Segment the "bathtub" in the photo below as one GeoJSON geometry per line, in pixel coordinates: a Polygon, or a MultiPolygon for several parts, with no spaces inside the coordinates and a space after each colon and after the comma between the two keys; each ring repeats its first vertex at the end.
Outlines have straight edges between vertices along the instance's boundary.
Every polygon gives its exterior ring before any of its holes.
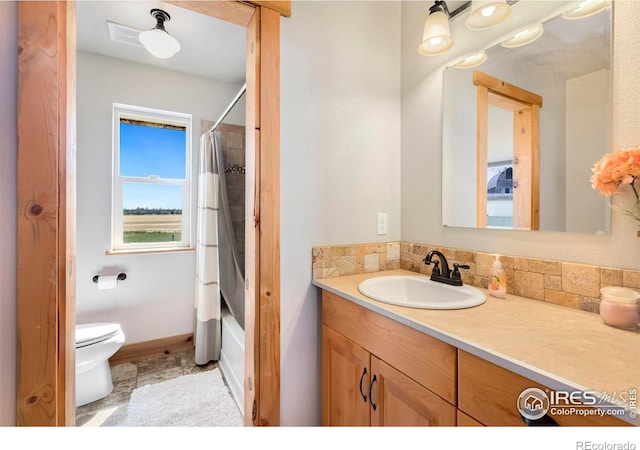
{"type": "Polygon", "coordinates": [[[221,352],[219,362],[219,366],[228,384],[234,398],[241,412],[244,413],[244,344],[245,334],[242,328],[227,308],[222,309],[222,333],[221,352]]]}

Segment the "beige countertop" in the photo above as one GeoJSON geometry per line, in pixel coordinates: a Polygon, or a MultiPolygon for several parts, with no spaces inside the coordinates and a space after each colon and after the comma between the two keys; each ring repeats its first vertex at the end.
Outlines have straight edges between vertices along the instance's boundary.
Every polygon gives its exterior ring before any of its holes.
{"type": "MultiPolygon", "coordinates": [[[[392,275],[421,276],[405,269],[312,280],[314,285],[350,300],[358,304],[542,384],[556,390],[594,391],[599,395],[606,394],[618,400],[621,392],[628,397],[630,389],[640,390],[640,331],[620,330],[604,324],[599,315],[507,294],[507,299],[499,299],[489,296],[487,290],[480,289],[487,297],[486,303],[473,308],[454,310],[429,310],[409,308],[382,303],[360,294],[357,288],[361,281],[375,276],[392,275]]],[[[640,426],[640,418],[625,414],[624,420],[640,426]]],[[[627,397],[625,407],[629,406],[627,397]]]]}

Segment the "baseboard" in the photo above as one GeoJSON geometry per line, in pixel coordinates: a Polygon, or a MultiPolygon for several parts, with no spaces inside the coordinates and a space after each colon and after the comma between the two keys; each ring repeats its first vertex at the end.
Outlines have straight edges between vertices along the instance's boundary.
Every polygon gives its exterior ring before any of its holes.
{"type": "Polygon", "coordinates": [[[181,335],[125,345],[118,350],[109,360],[110,364],[119,364],[157,355],[174,353],[193,348],[193,333],[181,335]]]}

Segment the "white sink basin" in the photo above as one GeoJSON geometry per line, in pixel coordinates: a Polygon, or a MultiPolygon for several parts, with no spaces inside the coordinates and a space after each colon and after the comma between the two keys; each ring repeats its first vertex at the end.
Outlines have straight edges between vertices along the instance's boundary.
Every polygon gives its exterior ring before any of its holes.
{"type": "Polygon", "coordinates": [[[485,295],[479,290],[471,286],[452,286],[432,281],[428,278],[423,276],[387,275],[367,279],[359,284],[358,289],[360,293],[372,299],[390,304],[419,309],[461,309],[473,307],[483,304],[486,300],[485,295]]]}

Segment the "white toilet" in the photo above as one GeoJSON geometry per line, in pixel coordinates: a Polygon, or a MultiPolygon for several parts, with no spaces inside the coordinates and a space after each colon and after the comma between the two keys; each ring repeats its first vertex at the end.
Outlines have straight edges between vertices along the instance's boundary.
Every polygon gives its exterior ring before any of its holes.
{"type": "Polygon", "coordinates": [[[108,359],[118,351],[124,343],[125,337],[120,325],[115,323],[90,323],[86,324],[77,324],[75,336],[76,348],[76,407],[82,406],[105,397],[111,393],[113,389],[112,379],[108,359]]]}

